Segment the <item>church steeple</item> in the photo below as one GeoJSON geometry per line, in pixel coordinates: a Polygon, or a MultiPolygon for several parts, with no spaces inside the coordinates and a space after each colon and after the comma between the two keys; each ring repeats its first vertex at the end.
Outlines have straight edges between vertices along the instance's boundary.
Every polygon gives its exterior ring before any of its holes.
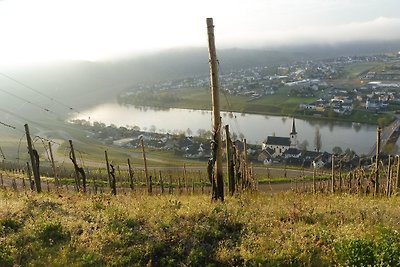
{"type": "Polygon", "coordinates": [[[297,134],[295,124],[295,120],[293,117],[292,126],[292,127],[290,135],[296,135],[297,134]]]}
{"type": "Polygon", "coordinates": [[[297,146],[297,134],[295,124],[295,120],[293,117],[292,126],[292,127],[290,135],[290,141],[291,145],[289,145],[293,148],[296,148],[297,146]]]}

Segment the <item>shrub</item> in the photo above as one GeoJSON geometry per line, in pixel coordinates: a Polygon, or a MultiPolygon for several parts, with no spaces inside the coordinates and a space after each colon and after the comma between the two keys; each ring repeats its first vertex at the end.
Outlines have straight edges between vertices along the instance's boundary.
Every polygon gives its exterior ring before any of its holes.
{"type": "Polygon", "coordinates": [[[36,230],[36,234],[37,238],[47,246],[56,245],[54,244],[59,244],[69,239],[69,233],[63,229],[63,227],[60,222],[44,222],[46,223],[39,224],[39,225],[36,230]]]}
{"type": "Polygon", "coordinates": [[[18,231],[18,230],[21,226],[20,222],[17,221],[17,220],[10,218],[5,218],[0,220],[0,232],[6,232],[4,233],[14,232],[18,231]]]}
{"type": "Polygon", "coordinates": [[[13,258],[9,255],[11,255],[10,250],[4,244],[0,243],[0,266],[4,267],[13,266],[13,258]]]}
{"type": "Polygon", "coordinates": [[[342,242],[337,245],[336,250],[339,263],[340,263],[346,266],[373,266],[375,263],[374,248],[374,244],[372,241],[360,239],[355,239],[357,240],[352,240],[348,241],[348,240],[342,242]]]}

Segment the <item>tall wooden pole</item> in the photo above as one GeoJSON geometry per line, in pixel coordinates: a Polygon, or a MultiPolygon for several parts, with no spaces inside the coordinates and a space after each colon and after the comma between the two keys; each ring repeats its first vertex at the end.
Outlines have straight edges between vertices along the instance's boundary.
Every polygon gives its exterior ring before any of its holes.
{"type": "Polygon", "coordinates": [[[379,156],[380,152],[381,134],[382,130],[379,126],[377,129],[377,133],[376,150],[376,156],[375,173],[375,195],[376,197],[379,193],[379,164],[380,158],[379,156]]]}
{"type": "Polygon", "coordinates": [[[332,155],[332,160],[331,175],[331,192],[334,193],[335,191],[335,169],[334,171],[335,165],[335,157],[336,156],[332,155]]]}
{"type": "Polygon", "coordinates": [[[226,152],[227,168],[228,182],[229,188],[229,192],[231,196],[234,194],[235,190],[234,171],[234,168],[232,156],[232,147],[231,149],[232,143],[231,145],[232,142],[230,138],[229,125],[226,125],[225,127],[226,141],[226,152]]]}
{"type": "Polygon", "coordinates": [[[104,151],[105,153],[106,166],[108,177],[108,183],[110,187],[111,189],[112,187],[111,175],[109,162],[108,155],[107,151],[106,150],[104,151]]]}
{"type": "Polygon", "coordinates": [[[392,170],[391,157],[389,154],[388,161],[387,178],[386,192],[386,196],[389,197],[391,194],[391,190],[392,174],[392,170]]]}
{"type": "Polygon", "coordinates": [[[130,160],[129,158],[127,159],[128,163],[128,167],[129,177],[130,187],[133,191],[134,187],[133,178],[133,173],[130,160]]]}
{"type": "Polygon", "coordinates": [[[141,138],[140,141],[142,149],[143,158],[144,162],[144,166],[146,182],[147,187],[149,195],[150,194],[152,193],[151,182],[149,179],[147,166],[147,162],[146,157],[144,143],[143,138],[141,138]]]}
{"type": "MultiPolygon", "coordinates": [[[[247,140],[245,139],[243,139],[243,168],[244,166],[243,173],[243,178],[244,188],[248,189],[249,181],[248,164],[247,147],[247,140]]],[[[286,165],[285,167],[285,174],[286,172],[286,165]]],[[[286,178],[286,173],[285,176],[286,178]]]]}
{"type": "Polygon", "coordinates": [[[396,179],[395,186],[396,194],[399,194],[400,178],[400,156],[398,155],[396,156],[397,160],[397,168],[396,179]]]}
{"type": "Polygon", "coordinates": [[[26,135],[29,153],[31,161],[32,170],[34,175],[34,179],[36,188],[36,190],[39,194],[42,191],[41,186],[40,176],[39,171],[37,166],[38,166],[37,158],[35,157],[32,145],[28,124],[24,124],[26,135]]]}
{"type": "Polygon", "coordinates": [[[210,69],[211,86],[212,94],[212,100],[213,126],[213,135],[214,146],[217,146],[214,150],[215,154],[215,164],[214,173],[216,181],[216,199],[224,200],[223,175],[222,167],[221,134],[221,120],[219,106],[219,93],[218,70],[218,65],[217,61],[215,44],[213,18],[207,18],[206,20],[207,24],[208,40],[209,61],[210,69]]]}
{"type": "Polygon", "coordinates": [[[54,159],[52,148],[51,142],[48,142],[50,157],[51,162],[52,166],[53,172],[54,177],[56,186],[59,186],[59,183],[56,170],[54,159]]]}
{"type": "Polygon", "coordinates": [[[79,173],[76,164],[76,158],[73,145],[72,140],[69,140],[70,147],[71,151],[71,159],[74,165],[75,173],[75,177],[76,191],[79,191],[80,189],[79,173]]]}

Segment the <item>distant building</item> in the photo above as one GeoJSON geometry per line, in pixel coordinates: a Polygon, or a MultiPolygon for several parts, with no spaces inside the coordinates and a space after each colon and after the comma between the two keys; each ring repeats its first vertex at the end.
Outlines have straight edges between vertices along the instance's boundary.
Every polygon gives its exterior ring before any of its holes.
{"type": "MultiPolygon", "coordinates": [[[[269,154],[274,157],[281,156],[283,156],[285,152],[289,150],[290,149],[297,149],[297,135],[294,118],[293,117],[292,128],[290,133],[290,137],[284,137],[268,136],[266,140],[263,142],[262,146],[262,150],[264,151],[268,151],[268,155],[269,154]]],[[[290,151],[291,153],[297,153],[293,150],[290,151]]]]}

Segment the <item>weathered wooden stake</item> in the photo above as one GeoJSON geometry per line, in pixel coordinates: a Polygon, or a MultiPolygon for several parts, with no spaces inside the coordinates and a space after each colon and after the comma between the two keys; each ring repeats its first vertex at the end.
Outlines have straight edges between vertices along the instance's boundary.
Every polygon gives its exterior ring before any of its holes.
{"type": "Polygon", "coordinates": [[[232,197],[233,193],[234,195],[235,189],[234,168],[232,150],[232,142],[230,138],[229,125],[225,125],[226,143],[226,152],[227,168],[228,182],[229,192],[232,197]]]}
{"type": "Polygon", "coordinates": [[[152,177],[150,174],[149,178],[149,182],[148,193],[150,196],[152,193],[152,177]]]}
{"type": "Polygon", "coordinates": [[[27,141],[29,153],[31,161],[32,170],[33,172],[36,189],[36,190],[38,193],[42,192],[40,176],[39,171],[39,164],[38,155],[36,151],[34,152],[32,145],[32,141],[30,136],[28,124],[25,124],[25,130],[27,141]]]}
{"type": "Polygon", "coordinates": [[[316,168],[313,168],[313,179],[312,177],[313,181],[313,192],[315,195],[316,191],[316,178],[315,180],[316,176],[316,168]]]}
{"type": "Polygon", "coordinates": [[[224,201],[224,188],[222,167],[221,134],[221,120],[219,106],[219,98],[218,65],[216,54],[214,31],[213,18],[207,18],[206,20],[207,24],[208,40],[209,60],[210,70],[212,96],[212,100],[213,126],[213,144],[214,148],[213,150],[215,159],[214,164],[214,176],[216,180],[216,191],[213,195],[213,199],[224,201]]]}
{"type": "Polygon", "coordinates": [[[26,162],[27,168],[27,175],[29,180],[30,188],[33,192],[34,188],[34,183],[32,179],[32,172],[30,167],[29,162],[26,162]]]}
{"type": "Polygon", "coordinates": [[[106,170],[107,168],[108,180],[108,184],[111,189],[112,186],[111,175],[109,162],[107,150],[106,152],[105,150],[106,170]]]}
{"type": "Polygon", "coordinates": [[[150,194],[153,192],[151,192],[152,190],[150,184],[149,176],[148,174],[147,163],[144,144],[143,138],[141,138],[140,141],[142,149],[142,152],[144,164],[144,168],[146,181],[146,185],[148,189],[148,193],[150,194]]]}
{"type": "Polygon", "coordinates": [[[376,155],[375,174],[375,186],[374,195],[377,196],[378,196],[379,192],[379,169],[380,155],[381,138],[381,134],[382,130],[379,126],[377,129],[377,133],[376,150],[376,155]]]}
{"type": "Polygon", "coordinates": [[[80,184],[79,173],[76,167],[76,158],[74,149],[73,145],[72,140],[69,140],[71,156],[71,159],[74,165],[75,175],[75,188],[78,193],[80,189],[80,184]]]}
{"type": "Polygon", "coordinates": [[[128,169],[129,177],[130,187],[133,191],[134,189],[133,175],[133,171],[131,165],[129,157],[128,159],[128,169]]]}
{"type": "Polygon", "coordinates": [[[183,175],[185,190],[187,194],[189,190],[188,188],[188,184],[187,177],[186,166],[184,162],[183,169],[183,175]]]}
{"type": "Polygon", "coordinates": [[[110,168],[111,168],[110,172],[111,178],[111,191],[113,195],[116,195],[117,193],[116,188],[116,184],[115,169],[113,165],[111,164],[110,163],[110,168]]]}
{"type": "Polygon", "coordinates": [[[331,178],[331,192],[334,193],[335,191],[335,175],[334,171],[335,163],[335,157],[336,156],[332,155],[332,163],[331,178]]]}
{"type": "Polygon", "coordinates": [[[387,180],[386,191],[386,195],[388,198],[391,194],[391,186],[392,178],[392,174],[391,167],[392,169],[391,161],[391,157],[389,154],[388,161],[387,180]]]}
{"type": "Polygon", "coordinates": [[[160,170],[159,173],[159,177],[161,190],[161,194],[165,193],[164,192],[164,184],[162,174],[160,170]]]}
{"type": "Polygon", "coordinates": [[[341,194],[342,190],[343,183],[342,176],[342,161],[340,161],[339,164],[339,191],[341,194]]]}
{"type": "Polygon", "coordinates": [[[399,193],[400,179],[400,157],[399,155],[395,156],[397,157],[397,171],[396,178],[395,187],[397,195],[399,193]]]}
{"type": "Polygon", "coordinates": [[[169,194],[172,194],[173,192],[172,177],[172,175],[169,175],[169,187],[168,185],[169,190],[169,194]]]}
{"type": "Polygon", "coordinates": [[[57,175],[55,163],[53,154],[51,142],[48,142],[50,157],[52,167],[55,183],[56,186],[59,186],[59,183],[57,175]]]}

